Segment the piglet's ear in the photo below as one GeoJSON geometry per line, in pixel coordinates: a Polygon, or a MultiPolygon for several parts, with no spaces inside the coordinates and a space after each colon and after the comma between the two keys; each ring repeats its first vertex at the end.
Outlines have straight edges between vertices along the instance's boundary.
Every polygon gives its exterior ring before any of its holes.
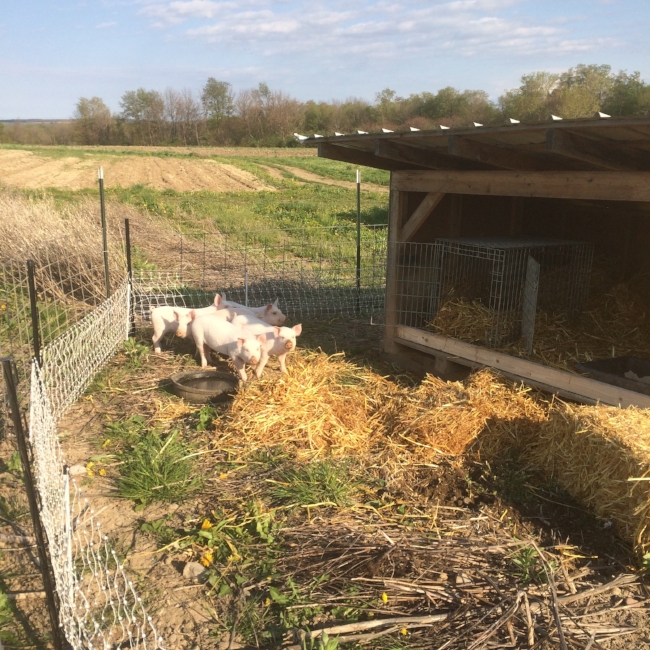
{"type": "Polygon", "coordinates": [[[237,340],[240,347],[243,346],[246,340],[245,338],[238,338],[237,340]]]}
{"type": "Polygon", "coordinates": [[[302,331],[302,326],[301,324],[297,324],[292,328],[296,334],[296,335],[300,335],[302,331]]]}
{"type": "Polygon", "coordinates": [[[262,343],[265,343],[266,341],[266,335],[263,333],[258,336],[258,340],[262,343]]]}
{"type": "Polygon", "coordinates": [[[193,320],[196,318],[196,312],[195,310],[191,310],[189,314],[190,319],[193,320]]]}
{"type": "Polygon", "coordinates": [[[276,298],[273,304],[274,307],[278,307],[278,304],[279,300],[280,299],[276,298]]]}
{"type": "Polygon", "coordinates": [[[269,304],[271,303],[267,304],[265,311],[267,312],[273,309],[273,304],[269,304]]]}
{"type": "Polygon", "coordinates": [[[281,328],[277,326],[275,326],[274,329],[275,336],[277,336],[279,337],[281,332],[281,328]]]}
{"type": "Polygon", "coordinates": [[[215,307],[219,308],[222,302],[222,297],[218,294],[216,294],[214,299],[214,303],[215,307]]]}
{"type": "Polygon", "coordinates": [[[173,310],[173,313],[176,321],[179,321],[180,317],[180,315],[178,311],[177,310],[173,310]]]}

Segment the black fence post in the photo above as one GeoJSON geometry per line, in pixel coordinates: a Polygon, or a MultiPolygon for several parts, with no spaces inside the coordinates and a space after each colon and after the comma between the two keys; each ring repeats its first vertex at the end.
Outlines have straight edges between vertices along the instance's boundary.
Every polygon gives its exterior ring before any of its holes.
{"type": "Polygon", "coordinates": [[[135,301],[133,291],[133,283],[132,262],[131,251],[130,228],[129,218],[125,218],[125,234],[126,256],[128,280],[130,288],[130,294],[129,315],[130,323],[129,336],[134,337],[136,332],[135,319],[135,301]]]}
{"type": "Polygon", "coordinates": [[[22,424],[14,375],[16,371],[15,364],[11,358],[1,357],[0,361],[3,373],[7,400],[10,410],[23,471],[25,487],[27,494],[38,554],[52,632],[52,641],[56,650],[64,650],[69,647],[64,641],[58,618],[58,598],[54,587],[53,574],[44,534],[39,516],[39,509],[33,474],[24,430],[22,424]]]}
{"type": "Polygon", "coordinates": [[[356,222],[357,230],[357,245],[356,268],[357,307],[357,314],[360,314],[360,295],[361,281],[360,283],[361,275],[361,227],[360,223],[361,190],[360,171],[357,169],[357,218],[356,222]]]}
{"type": "Polygon", "coordinates": [[[30,258],[27,262],[28,280],[28,288],[29,294],[32,329],[34,357],[40,366],[42,365],[40,332],[39,321],[39,314],[37,306],[37,296],[35,284],[35,262],[30,258]]]}
{"type": "Polygon", "coordinates": [[[110,285],[109,268],[108,255],[107,232],[104,189],[104,181],[103,168],[99,167],[98,174],[100,197],[101,221],[103,244],[103,253],[105,277],[106,297],[110,298],[110,285]]]}

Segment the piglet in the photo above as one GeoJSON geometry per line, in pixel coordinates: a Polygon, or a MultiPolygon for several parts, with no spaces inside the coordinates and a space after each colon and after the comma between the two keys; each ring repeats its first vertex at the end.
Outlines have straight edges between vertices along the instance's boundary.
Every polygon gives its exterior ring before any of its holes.
{"type": "Polygon", "coordinates": [[[262,344],[261,358],[255,372],[257,379],[261,378],[264,369],[271,355],[276,356],[280,364],[281,372],[286,373],[286,355],[296,349],[296,338],[302,331],[301,323],[291,328],[287,327],[269,326],[264,322],[246,315],[238,315],[233,319],[232,324],[241,327],[255,335],[265,334],[266,342],[262,344]]]}
{"type": "Polygon", "coordinates": [[[186,334],[188,322],[192,322],[191,328],[193,337],[201,357],[201,367],[206,367],[210,349],[227,356],[231,359],[243,382],[247,381],[247,374],[245,368],[245,364],[257,365],[261,358],[261,346],[267,342],[265,334],[255,335],[212,314],[197,315],[194,309],[187,314],[180,314],[177,335],[182,336],[186,334]]]}
{"type": "MultiPolygon", "coordinates": [[[[175,314],[187,314],[193,309],[180,307],[164,306],[160,306],[152,310],[151,316],[154,332],[152,339],[155,352],[161,354],[161,341],[165,334],[169,332],[176,332],[178,325],[178,320],[175,314]]],[[[219,310],[223,309],[223,297],[216,293],[213,304],[207,307],[196,309],[195,312],[199,315],[215,313],[219,310]]]]}
{"type": "Polygon", "coordinates": [[[278,306],[278,298],[274,302],[260,307],[248,307],[232,301],[227,300],[225,294],[221,293],[221,301],[222,309],[228,309],[242,315],[252,315],[261,320],[271,325],[282,326],[286,320],[286,316],[281,311],[278,306]]]}

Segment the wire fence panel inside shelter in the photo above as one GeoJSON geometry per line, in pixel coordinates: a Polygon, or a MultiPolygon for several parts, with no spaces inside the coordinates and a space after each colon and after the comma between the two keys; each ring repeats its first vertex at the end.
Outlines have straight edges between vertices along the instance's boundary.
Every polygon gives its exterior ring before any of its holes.
{"type": "Polygon", "coordinates": [[[536,307],[552,313],[566,313],[571,319],[579,316],[588,296],[593,250],[592,244],[581,242],[503,237],[499,238],[474,238],[440,239],[430,244],[400,243],[397,259],[397,307],[399,324],[420,328],[431,327],[448,335],[471,339],[473,343],[495,348],[521,337],[524,290],[528,259],[530,255],[541,264],[536,307]]]}
{"type": "Polygon", "coordinates": [[[363,314],[379,312],[383,309],[385,287],[386,227],[363,226],[361,246],[360,287],[357,291],[356,244],[354,227],[339,227],[332,228],[308,228],[289,231],[263,231],[240,234],[236,237],[213,233],[201,233],[195,236],[180,236],[178,268],[160,271],[134,270],[134,301],[136,314],[148,319],[151,309],[161,305],[200,307],[212,303],[215,292],[225,292],[228,298],[242,304],[257,306],[279,299],[281,309],[289,316],[316,316],[322,313],[363,314]]]}

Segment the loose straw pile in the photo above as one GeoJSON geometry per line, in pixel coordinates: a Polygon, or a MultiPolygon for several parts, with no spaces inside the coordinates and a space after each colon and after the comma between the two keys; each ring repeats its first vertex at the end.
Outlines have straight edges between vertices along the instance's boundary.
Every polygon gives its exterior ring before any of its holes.
{"type": "Polygon", "coordinates": [[[627,481],[650,476],[650,411],[588,406],[572,406],[559,401],[547,403],[540,396],[484,370],[472,375],[465,383],[446,382],[429,375],[417,388],[397,384],[371,371],[345,361],[342,354],[337,355],[300,351],[291,358],[290,372],[279,378],[250,383],[237,394],[216,432],[220,445],[240,446],[248,452],[277,445],[303,459],[331,456],[361,457],[372,453],[380,462],[401,464],[432,463],[469,453],[496,459],[508,448],[516,448],[524,462],[545,470],[573,495],[600,516],[615,521],[621,535],[643,553],[650,549],[650,481],[627,481]]]}

